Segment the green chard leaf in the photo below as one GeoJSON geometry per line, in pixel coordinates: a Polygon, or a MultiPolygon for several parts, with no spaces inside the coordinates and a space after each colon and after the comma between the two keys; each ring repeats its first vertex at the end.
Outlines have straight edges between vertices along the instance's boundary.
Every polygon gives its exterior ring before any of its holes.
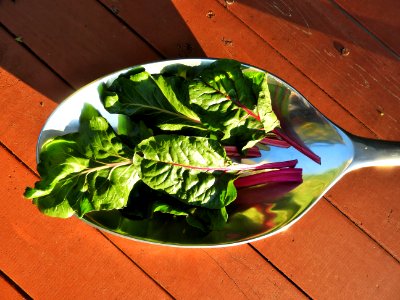
{"type": "Polygon", "coordinates": [[[253,146],[280,123],[272,110],[271,97],[266,74],[249,69],[243,69],[240,63],[230,60],[219,60],[208,66],[191,67],[176,65],[161,74],[150,74],[143,68],[135,68],[117,78],[109,85],[105,84],[99,87],[100,98],[107,111],[119,114],[116,134],[105,119],[90,105],[85,105],[81,114],[79,132],[53,138],[44,143],[40,155],[38,169],[41,178],[33,188],[27,188],[25,194],[44,214],[65,218],[75,214],[81,217],[90,211],[118,209],[125,217],[137,219],[160,218],[185,220],[190,225],[206,233],[223,228],[229,218],[225,207],[237,198],[237,192],[234,182],[244,169],[227,158],[223,145],[235,146],[243,151],[253,146]]]}
{"type": "Polygon", "coordinates": [[[148,138],[154,135],[152,130],[146,126],[142,119],[135,123],[132,119],[125,115],[118,115],[118,119],[117,132],[120,139],[126,144],[133,149],[133,148],[143,140],[148,138]]]}
{"type": "Polygon", "coordinates": [[[195,227],[206,233],[212,230],[217,230],[221,228],[226,224],[228,217],[225,207],[218,209],[210,209],[188,205],[165,193],[152,189],[142,182],[138,182],[134,187],[131,193],[127,206],[120,211],[125,216],[132,219],[136,219],[159,218],[160,214],[164,215],[168,215],[174,218],[180,218],[185,219],[190,226],[195,227]]]}
{"type": "Polygon", "coordinates": [[[224,149],[217,141],[200,137],[194,137],[171,135],[160,135],[149,138],[140,143],[135,149],[136,153],[142,157],[140,164],[141,170],[140,176],[143,182],[155,190],[161,190],[187,204],[215,209],[224,207],[236,198],[236,191],[233,182],[237,175],[223,171],[230,164],[230,160],[226,156],[224,149]]]}
{"type": "Polygon", "coordinates": [[[244,149],[252,146],[264,136],[263,125],[260,121],[258,113],[257,101],[258,95],[254,93],[251,80],[243,75],[240,64],[234,61],[228,60],[223,60],[215,62],[200,72],[198,76],[189,82],[189,102],[191,106],[200,118],[201,122],[211,131],[220,133],[221,141],[226,144],[234,144],[244,149]]]}
{"type": "Polygon", "coordinates": [[[226,223],[228,219],[228,215],[225,207],[219,209],[213,209],[197,208],[191,212],[188,216],[186,220],[188,224],[192,226],[200,229],[205,232],[216,230],[220,230],[226,223]]]}
{"type": "Polygon", "coordinates": [[[33,200],[34,204],[46,215],[65,218],[75,214],[81,217],[86,213],[95,210],[106,210],[122,208],[126,205],[131,189],[139,179],[137,165],[132,161],[133,152],[121,143],[105,119],[101,117],[95,109],[89,105],[85,105],[81,115],[79,132],[65,135],[48,140],[43,146],[41,150],[38,168],[41,180],[36,183],[34,188],[26,188],[25,197],[33,200]]]}
{"type": "Polygon", "coordinates": [[[264,132],[267,133],[271,131],[275,128],[279,126],[279,121],[273,110],[272,105],[271,99],[270,90],[267,80],[267,76],[265,73],[256,71],[244,70],[243,75],[249,79],[252,83],[252,87],[253,91],[257,96],[257,110],[261,121],[263,125],[264,132]]]}
{"type": "Polygon", "coordinates": [[[152,123],[156,126],[162,126],[164,130],[174,130],[187,127],[205,130],[204,126],[200,123],[199,119],[195,112],[185,106],[187,95],[187,89],[186,82],[182,77],[174,76],[152,75],[147,72],[143,71],[142,72],[130,74],[124,74],[118,77],[109,87],[103,86],[101,90],[101,98],[104,105],[107,110],[112,113],[124,114],[128,116],[139,115],[145,115],[153,117],[152,123]]]}

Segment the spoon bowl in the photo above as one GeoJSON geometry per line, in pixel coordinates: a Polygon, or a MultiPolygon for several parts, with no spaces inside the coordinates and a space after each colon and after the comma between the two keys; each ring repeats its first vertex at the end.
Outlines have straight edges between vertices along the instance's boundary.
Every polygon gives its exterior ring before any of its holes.
{"type": "MultiPolygon", "coordinates": [[[[160,218],[141,220],[133,219],[126,215],[123,210],[101,211],[88,213],[82,218],[89,224],[100,229],[127,238],[157,244],[184,247],[216,247],[236,245],[268,237],[288,228],[300,219],[345,174],[359,168],[373,166],[400,165],[400,143],[367,139],[355,136],[346,132],[325,117],[291,86],[274,75],[267,73],[274,109],[280,119],[282,128],[294,138],[303,143],[321,158],[322,163],[318,164],[291,147],[286,149],[271,146],[266,149],[260,147],[261,157],[245,161],[250,164],[265,161],[280,161],[298,159],[298,167],[303,169],[303,182],[299,184],[271,184],[267,193],[261,189],[250,189],[239,191],[238,199],[228,207],[229,220],[223,229],[205,234],[189,227],[186,222],[160,218]]],[[[98,88],[103,83],[113,81],[119,74],[129,71],[129,67],[99,79],[80,89],[62,102],[48,119],[41,132],[37,147],[37,155],[44,141],[53,136],[77,131],[79,124],[79,117],[84,103],[90,103],[116,128],[119,116],[110,114],[105,110],[99,98],[98,88]]],[[[166,69],[179,65],[195,66],[211,64],[215,59],[183,59],[157,62],[142,66],[150,73],[159,73],[166,69]]],[[[243,65],[261,71],[259,68],[243,65]]]]}

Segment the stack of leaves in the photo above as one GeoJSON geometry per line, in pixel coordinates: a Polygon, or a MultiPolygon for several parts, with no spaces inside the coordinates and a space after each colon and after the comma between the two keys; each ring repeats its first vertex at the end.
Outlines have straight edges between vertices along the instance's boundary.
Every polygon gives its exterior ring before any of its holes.
{"type": "MultiPolygon", "coordinates": [[[[116,132],[92,106],[85,104],[81,114],[79,131],[50,139],[44,143],[40,153],[38,168],[41,180],[36,183],[34,188],[27,188],[25,194],[46,215],[65,218],[75,214],[81,217],[90,211],[122,209],[134,218],[152,218],[160,214],[166,214],[186,219],[188,224],[204,231],[214,230],[222,227],[228,220],[226,207],[235,200],[239,189],[245,187],[262,185],[271,182],[301,182],[301,169],[295,168],[297,161],[290,161],[249,165],[234,162],[233,158],[259,155],[258,148],[254,146],[259,142],[282,146],[287,146],[295,144],[279,129],[279,121],[272,108],[266,74],[249,69],[243,69],[240,63],[230,60],[219,60],[208,66],[198,67],[178,66],[161,74],[150,74],[142,68],[137,68],[121,75],[109,85],[103,84],[100,89],[100,95],[104,106],[109,112],[121,115],[116,132]]],[[[311,151],[297,144],[296,148],[305,153],[311,151]]]]}

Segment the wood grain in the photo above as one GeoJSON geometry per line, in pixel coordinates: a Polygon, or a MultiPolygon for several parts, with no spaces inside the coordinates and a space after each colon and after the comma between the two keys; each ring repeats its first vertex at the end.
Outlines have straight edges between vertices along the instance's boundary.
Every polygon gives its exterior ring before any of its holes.
{"type": "Polygon", "coordinates": [[[344,10],[371,32],[378,38],[399,55],[400,55],[400,41],[398,37],[400,30],[398,19],[400,12],[400,6],[397,0],[389,0],[375,1],[371,0],[365,1],[335,0],[335,2],[341,6],[344,10]]]}
{"type": "Polygon", "coordinates": [[[324,201],[320,201],[305,217],[285,232],[276,236],[254,243],[256,247],[270,259],[279,269],[284,270],[286,275],[303,287],[312,298],[317,299],[396,299],[400,293],[400,287],[398,283],[400,279],[400,270],[398,262],[386,253],[350,222],[341,216],[341,213],[324,201]]]}
{"type": "Polygon", "coordinates": [[[45,61],[73,86],[77,88],[101,76],[125,67],[158,59],[156,53],[141,39],[131,32],[105,9],[99,4],[94,1],[85,1],[77,5],[69,1],[41,1],[32,3],[20,1],[1,1],[0,6],[0,19],[7,28],[23,39],[24,43],[45,61]]]}
{"type": "Polygon", "coordinates": [[[179,12],[170,1],[156,0],[151,1],[141,0],[132,1],[126,0],[114,1],[110,0],[108,1],[100,1],[110,9],[113,13],[124,21],[158,51],[161,55],[169,58],[190,57],[203,57],[204,53],[196,38],[186,24],[187,20],[183,19],[179,12]]]}
{"type": "Polygon", "coordinates": [[[13,74],[18,79],[23,81],[37,91],[54,101],[59,102],[74,91],[67,85],[42,63],[31,53],[23,47],[23,43],[19,43],[8,33],[2,28],[0,28],[0,67],[13,74]]]}
{"type": "MultiPolygon", "coordinates": [[[[2,85],[0,89],[0,105],[2,108],[2,112],[0,115],[0,122],[2,125],[0,129],[0,140],[6,147],[10,149],[23,161],[35,169],[36,159],[35,153],[37,140],[44,123],[56,106],[56,103],[44,96],[4,69],[0,69],[0,81],[2,85]]],[[[50,72],[44,79],[55,77],[50,72]]],[[[20,56],[20,61],[24,61],[24,57],[20,56]]]]}
{"type": "Polygon", "coordinates": [[[326,197],[336,205],[345,214],[349,216],[351,220],[375,239],[399,261],[400,259],[400,210],[398,198],[400,200],[400,186],[399,188],[400,176],[399,172],[396,168],[385,167],[387,168],[372,168],[356,171],[345,176],[338,185],[334,187],[327,193],[326,197]],[[375,199],[381,199],[377,202],[375,199]]]}
{"type": "Polygon", "coordinates": [[[173,296],[179,299],[192,299],[196,298],[223,299],[302,299],[306,297],[266,261],[247,245],[227,248],[213,249],[188,249],[163,247],[134,242],[111,235],[107,236],[118,245],[121,249],[132,258],[155,279],[163,284],[173,296]]]}
{"type": "Polygon", "coordinates": [[[96,298],[100,297],[125,298],[137,297],[150,299],[159,298],[165,299],[170,297],[157,284],[146,275],[93,228],[88,226],[76,218],[65,220],[46,217],[38,212],[36,208],[28,201],[22,197],[25,187],[32,184],[37,179],[11,155],[0,147],[0,158],[2,165],[0,193],[3,199],[0,214],[0,237],[1,245],[0,268],[18,284],[21,288],[29,293],[34,299],[78,298],[96,298]]]}

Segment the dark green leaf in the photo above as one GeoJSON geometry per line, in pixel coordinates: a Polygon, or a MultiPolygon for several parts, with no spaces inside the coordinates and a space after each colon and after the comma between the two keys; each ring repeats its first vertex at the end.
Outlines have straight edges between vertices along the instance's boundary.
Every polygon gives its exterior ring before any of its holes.
{"type": "Polygon", "coordinates": [[[168,214],[179,217],[185,217],[188,224],[201,230],[204,232],[207,232],[220,229],[226,224],[228,217],[225,207],[218,209],[210,209],[199,207],[193,207],[174,201],[170,201],[174,199],[168,199],[164,200],[158,200],[153,203],[152,209],[153,213],[159,213],[168,214]]]}
{"type": "Polygon", "coordinates": [[[146,126],[144,122],[141,120],[138,122],[134,122],[132,119],[125,115],[118,115],[118,121],[117,132],[119,137],[128,145],[133,149],[133,148],[143,140],[148,138],[154,135],[152,130],[146,126]]]}
{"type": "Polygon", "coordinates": [[[51,139],[44,144],[41,150],[38,168],[41,180],[35,184],[35,188],[26,188],[25,197],[32,199],[41,211],[47,215],[61,217],[68,217],[75,213],[80,216],[92,210],[105,210],[122,208],[126,205],[130,191],[135,183],[139,180],[138,173],[138,167],[133,161],[133,152],[121,143],[104,118],[100,117],[93,107],[86,105],[81,114],[79,133],[73,133],[51,139]]]}
{"type": "Polygon", "coordinates": [[[252,81],[243,75],[238,63],[231,61],[219,61],[206,68],[195,78],[189,83],[189,101],[192,108],[200,118],[201,122],[210,130],[220,134],[220,140],[226,144],[231,144],[238,145],[240,148],[252,146],[247,144],[252,141],[256,142],[264,136],[263,125],[259,119],[257,108],[257,98],[252,87],[252,81]]]}
{"type": "Polygon", "coordinates": [[[150,138],[139,144],[136,148],[137,153],[143,157],[141,161],[141,179],[152,188],[158,190],[162,190],[166,193],[171,195],[183,202],[192,205],[213,208],[220,208],[232,202],[236,197],[236,190],[232,184],[237,175],[218,170],[231,164],[226,156],[223,147],[216,141],[206,138],[169,135],[162,135],[150,138]]]}
{"type": "Polygon", "coordinates": [[[273,110],[271,101],[271,97],[269,87],[267,80],[267,76],[265,73],[261,72],[245,70],[243,73],[245,77],[249,78],[252,83],[252,88],[254,92],[257,96],[257,103],[258,113],[264,129],[265,133],[267,133],[271,131],[279,125],[279,121],[273,110]]]}
{"type": "Polygon", "coordinates": [[[153,76],[144,71],[129,76],[129,78],[123,75],[114,80],[110,87],[103,87],[101,98],[106,109],[112,113],[124,114],[130,116],[139,114],[151,116],[155,125],[164,125],[171,121],[174,124],[180,123],[187,126],[203,128],[195,112],[185,106],[185,96],[187,99],[187,91],[186,84],[183,78],[179,77],[166,77],[159,75],[153,76]]]}

